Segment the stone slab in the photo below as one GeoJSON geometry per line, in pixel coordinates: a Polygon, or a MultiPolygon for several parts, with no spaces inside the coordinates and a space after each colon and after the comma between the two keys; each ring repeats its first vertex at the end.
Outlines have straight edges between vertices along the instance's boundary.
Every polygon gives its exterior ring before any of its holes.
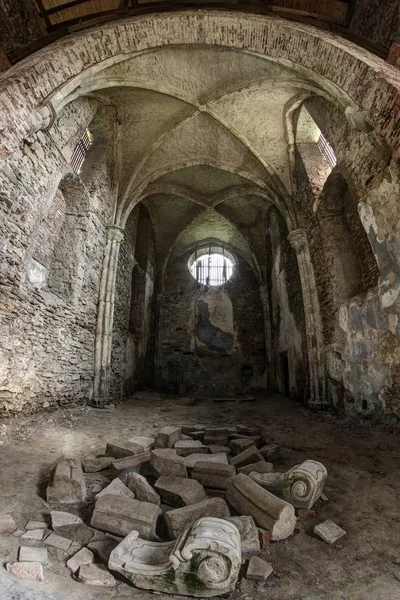
{"type": "Polygon", "coordinates": [[[139,445],[143,447],[143,452],[147,452],[151,451],[154,447],[155,438],[153,437],[139,436],[135,436],[133,437],[128,439],[128,442],[134,443],[139,445]]]}
{"type": "Polygon", "coordinates": [[[124,442],[107,442],[105,453],[107,457],[112,457],[115,459],[121,459],[140,454],[143,454],[145,451],[143,445],[136,442],[130,441],[124,442]]]}
{"type": "Polygon", "coordinates": [[[215,463],[228,464],[227,454],[223,453],[211,454],[199,454],[195,453],[190,455],[185,458],[185,462],[186,468],[191,469],[194,467],[197,462],[210,462],[215,463]]]}
{"type": "Polygon", "coordinates": [[[83,523],[82,519],[79,517],[70,513],[63,511],[50,511],[51,522],[52,524],[52,529],[55,531],[60,528],[69,527],[76,527],[82,525],[83,523]]]}
{"type": "Polygon", "coordinates": [[[191,526],[199,519],[203,517],[208,517],[225,518],[230,516],[228,505],[223,499],[217,498],[211,498],[196,504],[172,510],[164,514],[164,516],[168,532],[172,539],[176,539],[186,528],[191,526]]]}
{"type": "Polygon", "coordinates": [[[259,532],[255,524],[253,517],[249,516],[240,516],[236,517],[229,517],[225,519],[234,524],[239,531],[241,539],[241,550],[242,556],[246,559],[258,554],[260,551],[260,545],[259,532]]]}
{"type": "Polygon", "coordinates": [[[46,566],[48,562],[48,552],[46,548],[40,547],[24,546],[19,547],[19,552],[18,556],[19,562],[37,562],[46,566]]]}
{"type": "Polygon", "coordinates": [[[209,453],[209,447],[204,445],[198,440],[194,440],[190,439],[188,440],[180,440],[175,443],[174,448],[179,456],[184,457],[188,456],[191,454],[198,453],[205,454],[209,453]]]}
{"type": "Polygon", "coordinates": [[[83,471],[86,473],[98,472],[109,468],[114,459],[112,456],[108,456],[104,457],[87,459],[84,459],[82,462],[83,471]]]}
{"type": "Polygon", "coordinates": [[[205,487],[220,490],[225,490],[228,486],[236,474],[235,466],[223,463],[204,461],[198,461],[192,470],[191,475],[192,479],[195,479],[205,487]]]}
{"type": "Polygon", "coordinates": [[[249,475],[252,471],[260,474],[268,474],[272,473],[274,468],[273,463],[262,460],[255,463],[251,463],[237,469],[238,473],[243,473],[249,475]]]}
{"type": "Polygon", "coordinates": [[[0,535],[10,534],[17,530],[17,526],[14,520],[10,515],[4,514],[0,516],[0,535]]]}
{"type": "Polygon", "coordinates": [[[47,528],[47,524],[43,521],[39,521],[31,520],[25,525],[25,529],[26,531],[30,530],[45,529],[47,528]]]}
{"type": "Polygon", "coordinates": [[[105,488],[101,491],[95,496],[96,500],[106,495],[115,495],[128,498],[135,499],[135,494],[117,477],[105,488]]]}
{"type": "Polygon", "coordinates": [[[266,461],[274,462],[275,461],[279,460],[279,459],[281,455],[281,450],[279,446],[277,445],[266,445],[260,449],[260,452],[266,461]]]}
{"type": "Polygon", "coordinates": [[[346,531],[344,530],[331,520],[327,520],[322,523],[314,527],[314,533],[320,537],[329,544],[333,544],[335,542],[339,539],[346,535],[346,531]]]}
{"type": "Polygon", "coordinates": [[[253,445],[242,452],[241,453],[230,459],[230,464],[234,465],[237,469],[245,466],[249,464],[258,462],[264,460],[264,459],[259,450],[253,445]]]}
{"type": "Polygon", "coordinates": [[[68,560],[66,564],[68,568],[73,574],[77,573],[81,566],[93,563],[94,561],[94,553],[90,549],[86,548],[82,548],[74,555],[68,560]]]}
{"type": "Polygon", "coordinates": [[[80,460],[63,457],[57,463],[52,474],[47,490],[47,500],[49,503],[68,504],[78,504],[83,502],[86,498],[86,486],[80,460]]]}
{"type": "Polygon", "coordinates": [[[68,539],[58,535],[51,533],[44,541],[44,543],[49,546],[57,548],[61,550],[66,551],[70,548],[71,544],[71,540],[68,539]]]}
{"type": "Polygon", "coordinates": [[[108,570],[104,565],[96,564],[88,564],[80,567],[78,575],[80,580],[85,584],[90,585],[102,587],[113,587],[116,585],[116,581],[112,574],[108,570]]]}
{"type": "Polygon", "coordinates": [[[173,448],[176,442],[181,439],[182,431],[182,427],[170,426],[165,426],[157,433],[155,438],[154,447],[157,449],[173,448]]]}
{"type": "Polygon", "coordinates": [[[221,428],[207,427],[204,431],[204,444],[206,445],[215,444],[227,446],[229,441],[229,432],[228,428],[221,428]]]}
{"type": "Polygon", "coordinates": [[[250,559],[246,574],[246,579],[256,581],[265,581],[273,572],[273,566],[256,556],[254,556],[250,559]]]}
{"type": "Polygon", "coordinates": [[[129,473],[139,473],[145,476],[151,472],[149,461],[150,455],[149,451],[136,455],[116,460],[110,465],[111,476],[114,478],[119,477],[125,484],[129,473]]]}
{"type": "Polygon", "coordinates": [[[7,563],[6,566],[7,571],[18,577],[35,580],[42,582],[44,581],[43,567],[40,563],[36,562],[14,562],[12,563],[7,563]]]}
{"type": "Polygon", "coordinates": [[[43,539],[45,531],[44,529],[37,529],[35,530],[29,530],[24,533],[21,537],[21,539],[27,539],[31,540],[40,541],[43,539]]]}
{"type": "Polygon", "coordinates": [[[161,499],[159,495],[148,482],[145,477],[137,473],[132,473],[128,475],[127,482],[127,487],[133,492],[136,499],[142,502],[149,502],[158,506],[161,504],[161,499]]]}
{"type": "Polygon", "coordinates": [[[106,539],[104,540],[90,542],[87,547],[95,554],[97,560],[99,560],[103,563],[107,565],[109,560],[110,555],[113,549],[120,543],[113,539],[106,539]]]}
{"type": "Polygon", "coordinates": [[[230,447],[217,444],[212,444],[208,446],[209,450],[210,453],[215,454],[224,453],[228,455],[230,455],[232,452],[230,447]]]}
{"type": "Polygon", "coordinates": [[[186,462],[187,458],[178,456],[175,450],[167,448],[169,449],[155,449],[150,454],[150,464],[156,477],[164,476],[181,477],[187,477],[186,462]]]}
{"type": "Polygon", "coordinates": [[[160,508],[153,504],[115,495],[105,495],[97,500],[91,521],[91,526],[96,529],[109,532],[119,536],[126,536],[131,530],[137,530],[142,538],[149,540],[154,538],[158,518],[161,513],[160,508]]]}
{"type": "Polygon", "coordinates": [[[178,508],[195,504],[205,499],[205,491],[203,486],[196,480],[184,478],[162,476],[155,482],[155,487],[164,503],[178,508]]]}
{"type": "Polygon", "coordinates": [[[253,445],[254,445],[254,440],[251,438],[240,438],[236,439],[232,439],[229,443],[229,447],[231,448],[233,454],[235,455],[239,454],[253,445]]]}

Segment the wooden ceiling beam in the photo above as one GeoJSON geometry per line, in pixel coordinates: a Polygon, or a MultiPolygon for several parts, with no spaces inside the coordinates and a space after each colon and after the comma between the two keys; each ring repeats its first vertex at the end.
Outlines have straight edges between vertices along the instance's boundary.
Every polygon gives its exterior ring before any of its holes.
{"type": "Polygon", "coordinates": [[[91,0],[71,0],[61,5],[59,5],[45,10],[48,16],[62,11],[66,9],[72,8],[79,5],[89,2],[91,0]]]}

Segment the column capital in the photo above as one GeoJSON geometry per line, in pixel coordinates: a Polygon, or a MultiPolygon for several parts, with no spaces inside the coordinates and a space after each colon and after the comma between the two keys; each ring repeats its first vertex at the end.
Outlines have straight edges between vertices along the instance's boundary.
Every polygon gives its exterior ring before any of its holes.
{"type": "Polygon", "coordinates": [[[107,227],[107,234],[108,240],[120,242],[124,239],[125,233],[124,229],[116,225],[110,225],[108,226],[107,227]]]}
{"type": "Polygon", "coordinates": [[[288,236],[288,239],[291,245],[296,251],[296,252],[300,252],[305,249],[308,245],[307,234],[306,230],[302,228],[303,229],[297,229],[290,232],[288,236]]]}

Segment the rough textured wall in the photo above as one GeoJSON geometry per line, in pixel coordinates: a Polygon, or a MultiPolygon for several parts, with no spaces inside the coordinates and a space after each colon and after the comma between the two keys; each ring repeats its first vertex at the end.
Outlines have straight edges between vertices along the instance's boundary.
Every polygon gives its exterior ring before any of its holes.
{"type": "Polygon", "coordinates": [[[354,12],[350,28],[350,30],[359,35],[381,45],[388,47],[394,42],[400,43],[400,10],[398,0],[356,0],[354,12]]]}
{"type": "Polygon", "coordinates": [[[166,275],[163,297],[163,319],[161,332],[163,377],[164,383],[168,383],[169,377],[174,378],[174,367],[182,372],[182,378],[190,393],[221,394],[244,391],[251,387],[265,387],[265,343],[263,323],[263,312],[257,279],[252,269],[244,259],[236,256],[237,264],[232,278],[221,288],[199,287],[187,268],[190,252],[178,258],[174,257],[169,264],[166,275]]]}
{"type": "Polygon", "coordinates": [[[302,400],[307,399],[307,369],[305,327],[304,311],[301,284],[296,254],[287,239],[288,231],[283,219],[276,209],[272,209],[269,214],[267,243],[268,257],[268,273],[271,321],[273,338],[274,354],[274,365],[276,376],[276,385],[280,392],[302,400]]]}
{"type": "Polygon", "coordinates": [[[16,50],[36,40],[46,34],[46,29],[42,19],[39,14],[36,6],[34,0],[0,0],[0,49],[7,54],[16,50]]]}
{"type": "Polygon", "coordinates": [[[88,154],[80,177],[72,174],[63,156],[64,149],[94,117],[97,103],[83,100],[73,103],[48,133],[41,132],[27,139],[21,149],[11,155],[0,171],[1,244],[0,329],[0,414],[34,410],[51,405],[81,402],[90,398],[93,372],[94,337],[100,276],[106,236],[106,228],[112,213],[111,183],[108,172],[108,154],[104,146],[95,144],[88,154]],[[96,173],[104,173],[91,180],[94,160],[96,173]]]}

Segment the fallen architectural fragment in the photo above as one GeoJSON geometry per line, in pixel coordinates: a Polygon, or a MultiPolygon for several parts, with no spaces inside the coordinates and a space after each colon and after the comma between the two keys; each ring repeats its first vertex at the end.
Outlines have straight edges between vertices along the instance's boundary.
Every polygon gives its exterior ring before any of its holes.
{"type": "Polygon", "coordinates": [[[227,517],[226,520],[234,524],[237,528],[240,534],[241,542],[241,553],[243,558],[247,559],[254,555],[257,555],[260,551],[260,539],[259,532],[255,524],[253,517],[249,516],[239,516],[235,517],[227,517]]]}
{"type": "Polygon", "coordinates": [[[48,562],[48,553],[46,548],[38,547],[24,546],[20,546],[19,551],[18,558],[20,562],[37,562],[43,564],[41,565],[46,565],[48,562]]]}
{"type": "Polygon", "coordinates": [[[130,472],[131,473],[139,473],[144,475],[149,474],[151,470],[149,461],[150,455],[149,451],[135,455],[116,460],[111,464],[110,469],[112,477],[118,477],[125,483],[130,472]]]}
{"type": "Polygon", "coordinates": [[[229,446],[232,451],[234,455],[240,454],[240,453],[254,445],[254,440],[251,438],[236,438],[238,439],[233,439],[229,442],[229,446]]]}
{"type": "Polygon", "coordinates": [[[235,456],[229,462],[237,468],[243,467],[249,464],[261,461],[263,461],[263,456],[255,446],[251,444],[251,446],[235,456]]]}
{"type": "Polygon", "coordinates": [[[45,544],[59,549],[65,551],[66,551],[70,548],[71,544],[71,540],[61,536],[51,533],[44,541],[45,544]]]}
{"type": "Polygon", "coordinates": [[[196,453],[200,453],[205,454],[209,453],[209,447],[203,444],[198,440],[189,439],[191,440],[181,440],[175,443],[174,448],[179,456],[185,457],[191,454],[196,453]]]}
{"type": "Polygon", "coordinates": [[[117,540],[111,539],[105,539],[98,541],[90,542],[87,547],[91,551],[95,554],[96,559],[107,565],[111,553],[118,544],[117,540]]]}
{"type": "Polygon", "coordinates": [[[162,449],[163,448],[172,448],[176,442],[180,440],[182,435],[182,428],[174,426],[165,426],[158,432],[155,438],[154,447],[162,449]]]}
{"type": "Polygon", "coordinates": [[[133,530],[137,530],[142,537],[149,540],[154,538],[158,518],[161,513],[160,508],[153,504],[115,495],[105,495],[97,500],[91,521],[91,527],[109,532],[117,535],[124,536],[133,530]]]}
{"type": "Polygon", "coordinates": [[[94,554],[89,548],[83,548],[80,550],[67,561],[67,566],[70,571],[75,575],[83,565],[90,564],[94,562],[94,554]]]}
{"type": "Polygon", "coordinates": [[[265,489],[279,495],[298,509],[310,509],[321,495],[327,476],[327,471],[323,464],[319,462],[311,460],[307,460],[284,473],[260,474],[252,471],[249,476],[265,489]]]}
{"type": "Polygon", "coordinates": [[[14,562],[12,563],[7,563],[6,566],[7,571],[18,577],[35,580],[43,582],[44,581],[44,577],[42,564],[38,562],[14,562]]]}
{"type": "Polygon", "coordinates": [[[314,527],[314,533],[316,534],[329,544],[333,544],[335,542],[339,539],[346,535],[346,531],[344,530],[331,520],[327,520],[322,523],[314,527]]]}
{"type": "Polygon", "coordinates": [[[258,557],[255,556],[250,559],[246,574],[246,578],[250,580],[257,581],[264,581],[271,575],[273,571],[273,567],[268,563],[258,557]]]}
{"type": "Polygon", "coordinates": [[[192,526],[199,518],[206,517],[224,518],[230,516],[228,505],[222,498],[213,498],[211,499],[204,500],[196,504],[168,511],[164,516],[168,531],[172,539],[178,538],[186,528],[192,526]]]}
{"type": "Polygon", "coordinates": [[[60,528],[78,526],[84,524],[81,518],[75,515],[62,511],[50,511],[50,513],[52,528],[55,531],[60,528]]]}
{"type": "Polygon", "coordinates": [[[228,445],[229,437],[229,431],[227,428],[223,428],[207,427],[204,432],[204,445],[216,444],[226,446],[228,445]]]}
{"type": "Polygon", "coordinates": [[[279,446],[277,445],[266,445],[260,449],[260,452],[263,456],[266,461],[270,461],[273,462],[277,460],[279,460],[281,454],[281,450],[279,446]]]}
{"type": "Polygon", "coordinates": [[[210,462],[200,461],[195,463],[190,476],[207,488],[211,488],[221,490],[225,490],[228,486],[233,478],[236,474],[235,466],[218,462],[210,462]]]}
{"type": "MultiPolygon", "coordinates": [[[[114,495],[121,496],[133,499],[135,498],[135,494],[122,482],[120,478],[115,478],[108,486],[101,491],[95,496],[96,500],[106,495],[114,495]]],[[[126,476],[129,477],[130,475],[126,476]]]]}
{"type": "Polygon", "coordinates": [[[117,584],[114,578],[104,565],[96,564],[85,564],[79,568],[79,580],[86,584],[96,586],[109,587],[113,587],[117,584]]]}
{"type": "Polygon", "coordinates": [[[271,531],[271,539],[274,541],[284,539],[293,534],[296,522],[296,518],[293,506],[264,489],[246,475],[240,474],[236,476],[228,487],[226,494],[226,498],[229,504],[241,515],[251,515],[258,526],[271,531]]]}
{"type": "Polygon", "coordinates": [[[258,461],[239,468],[237,469],[238,473],[243,473],[248,475],[252,472],[263,473],[273,473],[273,464],[270,462],[263,461],[258,461]]]}
{"type": "Polygon", "coordinates": [[[163,476],[156,481],[155,486],[156,489],[165,503],[178,508],[195,504],[204,500],[206,496],[204,488],[199,482],[193,479],[163,476]]]}
{"type": "Polygon", "coordinates": [[[123,443],[107,443],[105,453],[107,457],[111,457],[115,459],[120,459],[129,457],[144,453],[145,451],[144,445],[139,443],[135,441],[127,441],[123,443]]]}
{"type": "Polygon", "coordinates": [[[96,472],[104,470],[109,468],[114,459],[113,456],[107,456],[103,457],[87,459],[82,461],[82,465],[84,473],[96,472]]]}
{"type": "Polygon", "coordinates": [[[188,469],[192,469],[198,461],[204,462],[228,464],[227,455],[224,453],[207,454],[203,454],[193,453],[185,458],[185,464],[188,469]]]}
{"type": "Polygon", "coordinates": [[[110,555],[109,568],[120,573],[139,588],[185,596],[206,597],[222,596],[233,591],[237,580],[241,563],[240,536],[238,530],[232,523],[216,518],[202,518],[181,533],[177,541],[162,543],[153,543],[140,539],[136,531],[132,531],[115,549],[110,555]]]}
{"type": "Polygon", "coordinates": [[[161,499],[159,495],[148,482],[145,477],[137,473],[130,473],[127,478],[127,486],[133,493],[137,500],[144,502],[149,502],[159,506],[161,502],[161,499]]]}
{"type": "Polygon", "coordinates": [[[63,457],[57,463],[54,470],[49,484],[47,488],[46,496],[49,503],[70,504],[78,504],[83,502],[86,497],[86,488],[85,481],[80,461],[76,459],[63,457]]]}
{"type": "Polygon", "coordinates": [[[185,458],[178,456],[175,450],[167,448],[169,449],[155,449],[150,454],[150,464],[155,476],[159,477],[163,475],[177,477],[187,477],[187,472],[185,464],[185,458]]]}

